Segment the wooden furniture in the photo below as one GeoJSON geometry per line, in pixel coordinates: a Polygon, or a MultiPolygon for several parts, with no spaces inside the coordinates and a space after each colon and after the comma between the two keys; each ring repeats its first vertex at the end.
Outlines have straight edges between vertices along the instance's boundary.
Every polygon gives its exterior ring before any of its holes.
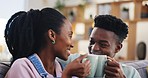
{"type": "MultiPolygon", "coordinates": [[[[143,6],[145,5],[142,3],[146,3],[146,1],[148,1],[148,0],[118,0],[119,1],[115,0],[111,2],[98,3],[95,5],[97,5],[96,9],[97,7],[97,14],[99,14],[99,6],[102,5],[108,4],[111,7],[110,14],[115,16],[121,18],[121,9],[123,8],[122,5],[125,4],[130,4],[128,5],[129,7],[129,18],[125,19],[122,19],[128,24],[129,28],[129,32],[127,40],[126,40],[128,44],[127,47],[128,45],[127,52],[127,60],[135,60],[136,58],[135,59],[136,53],[136,30],[137,22],[142,21],[148,21],[148,18],[141,18],[142,15],[141,15],[143,11],[143,6]]],[[[75,28],[75,26],[77,22],[81,22],[85,23],[85,33],[83,37],[83,39],[88,39],[89,37],[88,32],[89,34],[89,29],[92,25],[93,21],[92,19],[88,20],[84,19],[84,12],[86,7],[84,5],[83,7],[77,6],[73,6],[69,7],[65,7],[63,12],[68,18],[69,16],[69,11],[73,9],[74,10],[76,10],[76,14],[75,18],[77,18],[73,21],[72,22],[73,27],[75,28]]],[[[79,51],[77,50],[79,49],[75,50],[73,51],[79,51]]],[[[90,4],[85,4],[88,5],[92,5],[90,4]]]]}
{"type": "Polygon", "coordinates": [[[130,60],[135,60],[136,52],[136,30],[137,22],[142,21],[148,21],[148,19],[146,18],[141,18],[142,11],[143,7],[145,4],[142,4],[147,1],[148,1],[148,0],[125,0],[127,1],[123,0],[125,1],[121,0],[123,1],[119,0],[121,1],[113,2],[98,4],[99,5],[106,4],[110,4],[111,8],[111,15],[114,15],[120,18],[121,18],[121,5],[124,4],[131,3],[129,4],[133,5],[133,8],[130,7],[129,10],[130,8],[132,12],[133,9],[133,13],[129,13],[131,12],[128,13],[133,15],[134,16],[130,18],[125,20],[123,19],[124,21],[128,23],[129,29],[129,34],[127,40],[128,44],[127,47],[128,45],[127,54],[127,59],[130,60]]]}

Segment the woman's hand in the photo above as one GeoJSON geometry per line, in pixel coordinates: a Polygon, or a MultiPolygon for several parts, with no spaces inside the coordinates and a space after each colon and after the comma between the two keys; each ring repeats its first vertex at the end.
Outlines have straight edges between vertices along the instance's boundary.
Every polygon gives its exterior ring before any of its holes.
{"type": "Polygon", "coordinates": [[[125,76],[122,71],[120,67],[120,65],[115,59],[108,56],[108,61],[106,66],[105,67],[105,71],[104,71],[106,75],[105,74],[105,78],[125,78],[125,76]]]}
{"type": "Polygon", "coordinates": [[[62,77],[65,78],[71,78],[73,76],[81,77],[85,77],[90,74],[90,66],[91,68],[90,62],[91,61],[87,60],[82,63],[82,60],[87,57],[87,54],[83,55],[82,55],[67,65],[65,69],[63,71],[62,77]]]}

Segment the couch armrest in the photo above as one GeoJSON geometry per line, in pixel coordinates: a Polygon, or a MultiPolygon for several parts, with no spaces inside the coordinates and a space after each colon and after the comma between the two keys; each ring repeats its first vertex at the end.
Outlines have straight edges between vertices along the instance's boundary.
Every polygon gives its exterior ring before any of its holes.
{"type": "Polygon", "coordinates": [[[6,74],[10,67],[10,63],[0,63],[0,78],[4,78],[6,74]]]}

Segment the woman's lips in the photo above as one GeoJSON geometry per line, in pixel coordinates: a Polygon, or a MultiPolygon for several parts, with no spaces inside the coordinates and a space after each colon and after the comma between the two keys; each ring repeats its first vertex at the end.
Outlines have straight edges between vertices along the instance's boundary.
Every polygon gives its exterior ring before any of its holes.
{"type": "Polygon", "coordinates": [[[69,57],[70,53],[71,54],[70,50],[66,50],[66,51],[69,57]]]}

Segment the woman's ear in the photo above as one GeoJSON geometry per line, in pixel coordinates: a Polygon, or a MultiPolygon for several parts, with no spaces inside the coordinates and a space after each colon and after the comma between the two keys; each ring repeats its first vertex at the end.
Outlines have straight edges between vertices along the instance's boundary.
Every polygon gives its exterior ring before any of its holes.
{"type": "Polygon", "coordinates": [[[118,43],[115,49],[115,53],[118,53],[121,49],[123,45],[120,43],[118,43]]]}
{"type": "Polygon", "coordinates": [[[51,41],[55,41],[56,37],[56,33],[51,29],[49,29],[48,32],[48,36],[51,41]]]}

